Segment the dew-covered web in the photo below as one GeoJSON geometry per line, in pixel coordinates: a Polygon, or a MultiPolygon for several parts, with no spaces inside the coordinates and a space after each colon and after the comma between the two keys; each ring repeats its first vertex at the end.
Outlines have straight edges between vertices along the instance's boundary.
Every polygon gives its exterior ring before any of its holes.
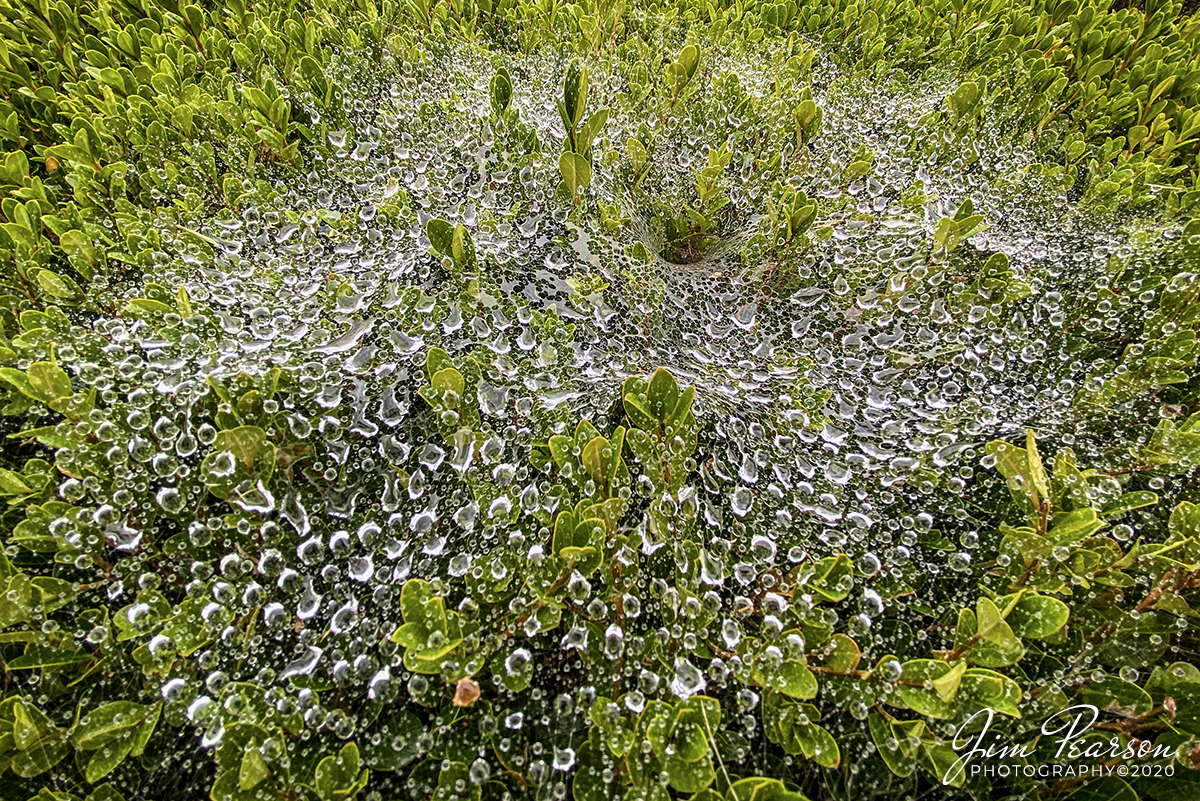
{"type": "MultiPolygon", "coordinates": [[[[1108,329],[1117,340],[1149,312],[1155,296],[1128,296],[1107,315],[1075,304],[1115,262],[1140,257],[1173,231],[1140,231],[1077,211],[1060,178],[1041,169],[1027,139],[1002,118],[961,139],[928,122],[956,85],[950,72],[909,85],[843,76],[818,55],[807,78],[777,89],[772,51],[756,54],[705,53],[706,87],[692,104],[661,117],[635,102],[614,102],[629,86],[617,62],[589,62],[593,102],[614,110],[595,147],[596,176],[581,213],[555,192],[563,126],[554,105],[568,60],[561,53],[512,58],[460,49],[415,66],[397,54],[381,74],[357,75],[354,54],[343,55],[342,77],[354,130],[323,130],[329,148],[308,148],[295,172],[259,167],[270,192],[216,214],[163,214],[161,285],[184,287],[197,312],[176,341],[156,339],[145,325],[101,318],[102,362],[64,349],[58,356],[101,390],[128,398],[133,439],[119,463],[115,489],[96,515],[120,548],[141,538],[126,488],[147,487],[163,511],[154,540],[183,535],[194,547],[225,549],[214,567],[229,580],[253,572],[256,579],[237,595],[219,578],[197,611],[220,636],[203,646],[206,674],[199,683],[173,677],[161,688],[165,698],[184,698],[203,744],[214,744],[238,714],[230,683],[252,682],[269,689],[269,700],[344,738],[359,729],[367,700],[401,704],[437,678],[408,675],[388,640],[399,621],[398,589],[410,577],[428,579],[464,613],[479,612],[470,574],[498,576],[539,545],[538,527],[495,526],[500,510],[536,508],[543,479],[528,462],[529,446],[583,417],[605,432],[619,419],[621,382],[665,367],[695,391],[700,444],[689,466],[696,491],[681,500],[699,520],[706,554],[704,603],[716,605],[713,639],[732,651],[743,635],[739,606],[761,600],[795,564],[845,550],[864,574],[892,573],[917,589],[894,599],[868,585],[840,608],[869,660],[897,651],[897,628],[883,622],[898,605],[927,610],[931,623],[950,605],[971,602],[955,577],[972,565],[982,443],[1034,430],[1047,441],[1098,454],[1079,395],[1094,369],[1068,348],[1070,328],[1108,329]],[[284,494],[256,486],[230,499],[246,513],[234,524],[254,547],[233,546],[224,516],[204,511],[204,485],[179,478],[218,436],[212,422],[194,420],[191,409],[214,389],[276,369],[289,389],[262,407],[282,411],[293,440],[310,444],[288,468],[309,478],[284,494]],[[461,483],[461,454],[438,436],[419,390],[432,345],[452,354],[487,354],[477,402],[493,435],[479,455],[502,492],[481,509],[461,483]],[[724,173],[730,200],[716,241],[690,264],[665,261],[653,203],[681,206],[709,152],[729,138],[733,155],[724,173]],[[819,202],[810,245],[779,265],[754,248],[769,202],[755,160],[774,148],[768,137],[781,137],[785,182],[819,202]],[[473,286],[430,252],[425,224],[436,216],[470,229],[481,266],[473,286]],[[990,253],[1007,254],[1010,284],[1026,285],[1029,295],[998,304],[960,300],[990,253]],[[518,117],[542,142],[539,153],[489,111],[488,81],[501,59],[508,63],[518,117]],[[937,225],[969,199],[986,224],[951,256],[934,256],[937,225]],[[798,149],[785,118],[805,87],[825,110],[820,136],[798,149]],[[630,191],[624,145],[643,125],[656,137],[649,175],[630,191]],[[336,684],[341,702],[323,707],[306,688],[305,676],[336,684]],[[253,633],[223,629],[227,620],[261,606],[253,633]],[[869,169],[846,182],[846,168],[865,158],[869,169]],[[753,121],[736,98],[755,97],[753,121]]],[[[487,686],[496,714],[485,725],[506,731],[548,775],[570,775],[575,757],[566,747],[584,721],[582,674],[571,658],[587,631],[527,628],[504,633],[507,670],[535,670],[533,701],[506,711],[504,690],[487,686]]],[[[692,694],[722,677],[721,659],[700,655],[695,640],[663,628],[640,636],[682,637],[677,663],[660,676],[631,676],[642,699],[692,694]]],[[[668,598],[649,582],[630,594],[648,620],[668,598]]],[[[605,611],[585,582],[568,590],[580,610],[605,611]]],[[[867,711],[849,704],[825,724],[857,726],[867,711]]],[[[671,543],[641,520],[645,555],[671,543]]],[[[746,753],[767,752],[760,730],[744,729],[746,753]]],[[[1129,407],[1108,423],[1120,429],[1144,411],[1129,407]]],[[[138,589],[117,587],[110,596],[127,602],[138,589]]],[[[945,639],[937,625],[908,635],[945,639]]],[[[477,771],[500,769],[483,753],[477,771]]],[[[233,453],[215,471],[236,471],[233,453]]],[[[611,652],[627,647],[618,629],[611,652]]]]}

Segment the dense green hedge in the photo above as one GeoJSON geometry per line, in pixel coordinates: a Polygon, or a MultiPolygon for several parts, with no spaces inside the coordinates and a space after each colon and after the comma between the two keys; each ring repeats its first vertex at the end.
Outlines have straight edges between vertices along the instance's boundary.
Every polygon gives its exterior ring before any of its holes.
{"type": "Polygon", "coordinates": [[[0,543],[0,798],[422,799],[543,798],[729,801],[889,797],[1186,799],[1200,792],[1200,672],[1197,659],[1200,408],[1196,331],[1200,316],[1200,21],[1169,1],[1119,9],[1088,2],[514,2],[0,1],[0,432],[0,543]],[[972,713],[994,709],[993,731],[1033,766],[1057,759],[1041,721],[1076,703],[1106,711],[1089,744],[1153,745],[1155,757],[1108,762],[1171,768],[1173,775],[997,779],[955,772],[954,734],[972,713]]]}

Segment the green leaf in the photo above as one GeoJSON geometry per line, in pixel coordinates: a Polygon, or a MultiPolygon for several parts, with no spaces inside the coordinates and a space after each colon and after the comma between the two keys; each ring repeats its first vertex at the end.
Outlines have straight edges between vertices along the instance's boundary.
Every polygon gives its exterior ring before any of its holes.
{"type": "Polygon", "coordinates": [[[588,78],[586,68],[580,66],[579,60],[575,59],[570,63],[564,82],[563,101],[567,116],[567,128],[574,128],[582,120],[587,100],[588,86],[588,78]]]}
{"type": "Polygon", "coordinates": [[[379,734],[378,743],[373,745],[375,739],[373,735],[365,738],[362,753],[363,762],[372,770],[387,771],[399,771],[419,756],[418,741],[425,729],[419,718],[408,710],[399,710],[381,723],[377,723],[372,727],[379,734]]]}
{"type": "Polygon", "coordinates": [[[239,786],[240,771],[240,767],[221,772],[214,783],[208,797],[216,801],[262,801],[263,792],[259,790],[244,791],[239,786]]]}
{"type": "Polygon", "coordinates": [[[816,696],[819,688],[817,680],[813,673],[800,661],[790,660],[783,663],[776,674],[770,680],[772,686],[784,694],[797,699],[810,699],[816,696]]]}
{"type": "Polygon", "coordinates": [[[1121,514],[1135,509],[1155,505],[1158,501],[1158,495],[1150,491],[1136,491],[1125,493],[1110,501],[1105,505],[1100,513],[1103,517],[1121,514]]]}
{"type": "MultiPolygon", "coordinates": [[[[1022,596],[1005,619],[1017,637],[1023,638],[1040,639],[1052,636],[1066,625],[1070,615],[1070,608],[1060,600],[1044,595],[1029,594],[1022,596]]],[[[1003,604],[1007,605],[1009,597],[997,599],[1003,604]]]]}
{"type": "Polygon", "coordinates": [[[922,740],[921,747],[922,760],[926,767],[940,782],[955,787],[962,787],[966,777],[966,772],[955,766],[960,764],[961,754],[955,751],[949,742],[938,744],[929,740],[922,740]]]}
{"type": "Polygon", "coordinates": [[[85,778],[90,783],[95,783],[118,767],[128,756],[133,746],[133,739],[130,732],[124,732],[121,736],[108,742],[93,753],[87,764],[85,771],[85,778]]]}
{"type": "Polygon", "coordinates": [[[71,742],[82,751],[95,749],[114,739],[126,730],[141,724],[146,717],[149,709],[147,706],[130,701],[115,701],[101,706],[85,714],[71,733],[71,742]]]}
{"type": "Polygon", "coordinates": [[[657,431],[658,423],[647,407],[639,400],[630,394],[622,397],[622,404],[633,426],[644,431],[657,431]]]}
{"type": "Polygon", "coordinates": [[[682,427],[688,419],[695,396],[695,389],[693,385],[683,389],[674,407],[667,413],[665,421],[668,430],[676,430],[682,427]]]}
{"type": "Polygon", "coordinates": [[[575,151],[581,154],[587,155],[595,138],[608,119],[609,115],[609,109],[605,108],[594,113],[577,136],[575,151]]]}
{"type": "Polygon", "coordinates": [[[1102,528],[1104,524],[1098,517],[1096,512],[1091,506],[1068,513],[1057,519],[1047,534],[1047,538],[1055,545],[1068,544],[1074,543],[1086,538],[1102,528]]]}
{"type": "Polygon", "coordinates": [[[577,760],[579,765],[572,782],[572,797],[574,801],[615,801],[620,797],[616,791],[619,786],[616,782],[608,782],[604,781],[605,765],[603,745],[595,744],[589,739],[578,750],[577,760]]]}
{"type": "Polygon", "coordinates": [[[1048,478],[1037,448],[1035,436],[1033,430],[1027,430],[1026,451],[1028,466],[1028,471],[1034,488],[1038,494],[1038,498],[1046,502],[1050,497],[1048,478]]]}
{"type": "Polygon", "coordinates": [[[40,669],[66,666],[88,661],[93,655],[89,652],[66,647],[54,648],[36,645],[30,645],[24,654],[14,658],[7,663],[10,670],[40,669]]]}
{"type": "Polygon", "coordinates": [[[826,768],[836,768],[840,763],[840,749],[832,734],[821,726],[814,724],[794,726],[793,734],[799,743],[803,754],[807,758],[826,768]]]}
{"type": "Polygon", "coordinates": [[[647,408],[650,414],[657,420],[664,423],[675,409],[681,397],[679,386],[672,374],[664,368],[658,368],[651,378],[647,391],[647,408]]]}
{"type": "Polygon", "coordinates": [[[988,615],[991,628],[987,631],[990,638],[976,637],[977,629],[977,615],[970,608],[964,608],[959,611],[958,623],[954,643],[955,650],[964,654],[970,663],[987,667],[1000,667],[1013,664],[1024,655],[1024,648],[1004,620],[996,621],[996,617],[989,610],[988,615]]]}
{"type": "Polygon", "coordinates": [[[851,163],[846,169],[843,178],[844,182],[851,182],[856,180],[869,172],[873,163],[869,160],[859,160],[851,163]]]}
{"type": "Polygon", "coordinates": [[[24,573],[17,573],[8,580],[6,592],[0,593],[0,627],[6,627],[30,619],[33,594],[33,586],[28,576],[24,573]]]}
{"type": "Polygon", "coordinates": [[[245,750],[239,769],[238,778],[238,786],[240,790],[245,791],[250,790],[257,786],[271,775],[272,771],[263,759],[260,750],[254,746],[245,750]]]}
{"type": "Polygon", "coordinates": [[[835,633],[832,637],[823,666],[836,672],[847,673],[856,669],[861,661],[861,651],[857,643],[847,635],[840,633],[835,633]]]}
{"type": "Polygon", "coordinates": [[[709,750],[708,739],[703,726],[687,723],[682,723],[676,726],[674,737],[674,754],[686,762],[694,762],[707,755],[709,750]]]}
{"type": "Polygon", "coordinates": [[[129,301],[129,306],[143,311],[150,312],[156,314],[166,314],[175,310],[169,305],[158,300],[147,298],[137,298],[129,301]]]}
{"type": "Polygon", "coordinates": [[[428,351],[426,359],[426,373],[428,378],[432,379],[432,376],[445,369],[453,368],[454,364],[448,353],[440,348],[434,347],[428,351]]]}
{"type": "MultiPolygon", "coordinates": [[[[459,371],[453,368],[447,368],[433,375],[430,384],[438,391],[444,402],[448,401],[446,393],[454,393],[461,404],[465,389],[465,379],[459,371]]],[[[456,404],[451,408],[458,408],[456,404]]]]}
{"type": "Polygon", "coordinates": [[[648,159],[648,154],[644,145],[634,137],[627,138],[627,150],[629,159],[633,169],[634,175],[639,177],[642,175],[648,159]]]}
{"type": "Polygon", "coordinates": [[[725,801],[810,801],[802,793],[788,790],[781,780],[762,777],[752,777],[738,780],[730,785],[725,795],[725,801]]]}
{"type": "Polygon", "coordinates": [[[454,231],[454,227],[446,220],[438,218],[428,220],[426,227],[426,234],[434,251],[440,255],[448,256],[452,254],[454,231]]]}
{"type": "Polygon", "coordinates": [[[686,86],[689,80],[686,68],[681,64],[677,62],[668,63],[664,68],[663,74],[664,82],[668,88],[672,99],[677,98],[686,86]]]}
{"type": "Polygon", "coordinates": [[[559,469],[563,469],[568,464],[577,464],[572,452],[574,447],[574,440],[568,436],[562,435],[555,435],[549,438],[548,444],[552,458],[559,469]]]}
{"type": "Polygon", "coordinates": [[[1144,689],[1119,677],[1110,675],[1099,681],[1091,681],[1079,688],[1076,692],[1080,702],[1093,705],[1102,711],[1115,713],[1128,717],[1144,714],[1154,708],[1154,701],[1144,689]]]}
{"type": "Polygon", "coordinates": [[[123,795],[110,784],[107,783],[94,788],[84,801],[126,801],[125,795],[123,795]]]}
{"type": "Polygon", "coordinates": [[[38,282],[43,291],[54,297],[67,300],[76,300],[82,298],[82,292],[76,283],[47,269],[40,269],[37,274],[38,282]]]}
{"type": "Polygon", "coordinates": [[[491,106],[496,117],[502,116],[508,109],[511,103],[512,93],[513,88],[507,70],[502,67],[493,77],[489,86],[491,106]]]}
{"type": "Polygon", "coordinates": [[[952,666],[950,670],[938,678],[932,681],[933,688],[937,693],[940,700],[946,703],[952,702],[958,692],[962,677],[967,669],[967,663],[960,661],[952,666]]]}
{"type": "Polygon", "coordinates": [[[460,223],[454,226],[451,247],[451,255],[454,261],[461,267],[472,270],[476,267],[476,256],[472,238],[468,230],[460,223]]]}
{"type": "Polygon", "coordinates": [[[243,426],[219,431],[212,447],[214,452],[220,452],[227,451],[233,454],[234,458],[249,469],[254,469],[255,459],[264,448],[267,443],[266,433],[262,428],[255,426],[243,426]]]}
{"type": "Polygon", "coordinates": [[[817,565],[815,574],[806,582],[809,589],[822,600],[836,602],[844,600],[848,595],[852,586],[852,577],[853,569],[849,558],[845,553],[823,558],[817,565]]]}
{"type": "Polygon", "coordinates": [[[942,699],[932,685],[928,690],[923,686],[926,681],[931,683],[942,677],[951,671],[951,665],[938,660],[916,659],[904,663],[902,669],[901,684],[897,686],[894,696],[906,706],[919,714],[939,719],[949,719],[955,716],[955,707],[942,699]]]}
{"type": "Polygon", "coordinates": [[[554,553],[561,553],[564,549],[575,546],[575,535],[576,523],[574,514],[570,511],[561,511],[555,521],[552,543],[554,553]]]}
{"type": "Polygon", "coordinates": [[[605,457],[605,450],[612,451],[612,445],[603,436],[595,436],[582,449],[580,459],[588,473],[594,480],[602,485],[607,483],[608,478],[606,466],[609,460],[605,457]]]}
{"type": "Polygon", "coordinates": [[[146,716],[140,726],[134,731],[131,755],[141,757],[162,715],[163,706],[161,702],[154,705],[151,712],[146,716]]]}
{"type": "Polygon", "coordinates": [[[868,720],[868,729],[882,759],[894,775],[904,778],[911,775],[916,770],[920,747],[919,742],[926,729],[922,721],[900,722],[893,722],[885,718],[879,711],[871,710],[868,720]]]}
{"type": "Polygon", "coordinates": [[[52,734],[57,736],[58,730],[43,711],[27,702],[16,701],[12,706],[12,726],[11,731],[16,747],[21,750],[29,749],[37,741],[52,734]]]}
{"type": "Polygon", "coordinates": [[[359,773],[360,754],[355,743],[350,742],[343,747],[337,756],[330,756],[321,760],[316,770],[315,785],[322,797],[332,799],[339,796],[344,798],[350,795],[347,791],[353,788],[361,781],[365,782],[366,776],[359,773]]]}
{"type": "Polygon", "coordinates": [[[434,599],[429,583],[422,579],[410,579],[402,586],[400,600],[402,617],[405,622],[425,622],[428,616],[427,605],[434,599]]]}
{"type": "Polygon", "coordinates": [[[686,793],[696,793],[706,788],[716,777],[711,757],[707,753],[700,759],[691,763],[676,755],[668,756],[664,761],[663,768],[667,775],[670,786],[675,790],[686,793]]]}
{"type": "Polygon", "coordinates": [[[1015,718],[1021,718],[1019,705],[1022,698],[1022,692],[1019,685],[1011,679],[994,671],[976,667],[965,670],[960,680],[959,699],[970,701],[981,707],[986,707],[1015,718]]]}
{"type": "Polygon", "coordinates": [[[68,743],[56,730],[32,742],[13,756],[10,766],[14,773],[24,778],[31,778],[48,771],[61,761],[71,750],[68,743]]]}
{"type": "Polygon", "coordinates": [[[1039,500],[1034,480],[1030,472],[1029,463],[1026,451],[1003,441],[993,441],[986,444],[985,451],[996,459],[996,468],[1006,479],[1012,497],[1027,514],[1032,515],[1037,513],[1039,506],[1039,500]]]}
{"type": "Polygon", "coordinates": [[[33,387],[30,382],[27,373],[18,369],[9,367],[0,367],[0,380],[3,380],[15,388],[27,397],[40,401],[42,399],[38,393],[33,387]]]}
{"type": "Polygon", "coordinates": [[[48,362],[35,362],[28,367],[27,374],[29,384],[40,399],[50,401],[64,397],[70,397],[73,393],[69,375],[56,364],[48,362]]]}
{"type": "Polygon", "coordinates": [[[559,168],[563,181],[571,192],[572,196],[577,196],[580,190],[590,184],[592,176],[591,166],[583,155],[567,151],[561,154],[559,158],[559,168]]]}
{"type": "Polygon", "coordinates": [[[689,81],[694,77],[697,71],[700,58],[700,50],[694,45],[687,45],[680,52],[677,62],[682,66],[689,81]]]}
{"type": "Polygon", "coordinates": [[[35,491],[25,483],[23,475],[10,470],[0,468],[0,494],[9,495],[27,495],[35,491]]]}

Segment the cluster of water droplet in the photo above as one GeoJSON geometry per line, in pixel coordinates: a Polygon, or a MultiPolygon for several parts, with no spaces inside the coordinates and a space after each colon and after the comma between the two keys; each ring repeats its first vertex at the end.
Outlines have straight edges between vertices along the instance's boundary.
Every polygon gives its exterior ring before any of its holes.
{"type": "MultiPolygon", "coordinates": [[[[487,94],[496,55],[461,50],[364,79],[355,75],[352,53],[342,64],[353,129],[328,131],[295,172],[280,172],[270,192],[252,192],[216,218],[165,219],[161,234],[171,258],[151,281],[185,289],[195,309],[147,319],[109,318],[66,333],[57,359],[99,392],[96,410],[71,428],[80,445],[62,454],[61,498],[76,510],[50,524],[50,533],[80,547],[79,571],[95,570],[89,548],[103,540],[115,553],[107,596],[119,626],[147,632],[172,611],[152,598],[185,598],[197,625],[160,631],[148,642],[146,664],[211,745],[239,715],[238,682],[259,684],[277,709],[345,739],[359,730],[365,701],[398,704],[439,692],[440,677],[409,674],[394,641],[401,585],[421,577],[463,616],[490,615],[485,587],[525,568],[549,533],[528,525],[550,485],[529,460],[529,447],[587,417],[606,432],[624,379],[663,366],[696,391],[701,438],[688,493],[673,500],[697,519],[706,555],[703,589],[683,617],[709,621],[701,632],[665,627],[637,633],[606,624],[603,649],[614,662],[654,637],[677,644],[678,659],[665,673],[628,659],[631,711],[652,698],[685,697],[725,682],[730,668],[702,643],[737,648],[747,608],[759,607],[769,628],[790,604],[812,603],[774,593],[788,570],[804,561],[845,550],[860,574],[933,575],[970,569],[973,521],[961,499],[980,468],[981,443],[1033,426],[1066,443],[1086,421],[1073,401],[1092,367],[1067,348],[1073,303],[1116,260],[1141,253],[1121,230],[1075,210],[1025,141],[985,127],[974,137],[943,137],[934,119],[953,83],[935,75],[910,87],[841,78],[825,60],[780,94],[773,94],[769,46],[765,51],[705,52],[706,81],[750,105],[724,105],[716,89],[700,89],[694,114],[633,104],[623,63],[591,62],[592,103],[614,109],[596,144],[594,198],[622,209],[631,222],[613,229],[590,200],[577,211],[555,191],[563,127],[555,106],[566,62],[552,53],[510,63],[519,126],[493,116],[487,94]],[[684,202],[693,173],[727,136],[736,142],[726,178],[733,209],[715,246],[700,263],[676,266],[658,258],[644,197],[684,202]],[[810,242],[787,256],[799,288],[773,294],[764,266],[743,256],[766,213],[761,161],[782,152],[781,179],[820,203],[810,242]],[[446,442],[419,390],[434,345],[484,365],[475,400],[490,435],[474,453],[446,442]],[[972,249],[1005,253],[1030,296],[1002,304],[958,306],[955,293],[980,267],[972,249]],[[425,224],[436,216],[470,229],[481,266],[475,280],[430,253],[425,224]],[[969,198],[988,224],[956,257],[931,258],[935,227],[969,198]],[[251,424],[279,442],[273,480],[234,447],[214,452],[223,431],[251,424]],[[821,134],[807,149],[780,123],[803,85],[811,87],[825,114],[821,134]],[[652,174],[638,194],[627,187],[623,144],[645,124],[655,138],[652,174]],[[463,473],[479,470],[499,489],[484,508],[466,492],[463,473]],[[923,538],[938,531],[962,533],[947,551],[921,549],[923,538]],[[218,501],[210,490],[241,471],[255,476],[218,501]],[[866,149],[872,169],[846,182],[844,171],[866,149]],[[165,668],[180,654],[196,659],[197,673],[165,668]],[[313,689],[336,686],[342,703],[328,703],[313,689]],[[516,508],[516,525],[496,525],[516,508]]],[[[534,614],[518,630],[488,632],[510,676],[538,671],[525,697],[488,685],[494,711],[479,724],[535,745],[523,768],[536,778],[570,773],[575,755],[555,740],[560,721],[585,712],[596,691],[570,655],[587,648],[588,629],[579,624],[545,634],[534,614]],[[532,663],[549,648],[564,653],[555,663],[532,663]]],[[[890,602],[869,585],[825,617],[871,645],[890,602]]],[[[628,590],[622,612],[631,621],[680,601],[675,589],[657,581],[628,590]]],[[[596,583],[579,576],[565,588],[573,608],[595,620],[613,619],[596,583]]],[[[1083,323],[1111,330],[1153,305],[1152,295],[1083,323]]],[[[500,767],[479,753],[469,779],[479,783],[500,767]]]]}

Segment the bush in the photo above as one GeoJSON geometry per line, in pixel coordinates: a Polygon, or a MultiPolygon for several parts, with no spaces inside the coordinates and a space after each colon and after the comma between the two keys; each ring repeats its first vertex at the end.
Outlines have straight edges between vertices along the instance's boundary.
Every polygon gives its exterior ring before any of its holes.
{"type": "Polygon", "coordinates": [[[0,404],[4,405],[0,539],[0,796],[16,799],[509,799],[775,801],[888,797],[1181,799],[1200,787],[1200,675],[1196,652],[1200,381],[1195,370],[1200,299],[1200,22],[1178,4],[826,2],[329,2],[1,1],[0,404]],[[1072,754],[1045,724],[1075,707],[1096,710],[1072,754]]]}

